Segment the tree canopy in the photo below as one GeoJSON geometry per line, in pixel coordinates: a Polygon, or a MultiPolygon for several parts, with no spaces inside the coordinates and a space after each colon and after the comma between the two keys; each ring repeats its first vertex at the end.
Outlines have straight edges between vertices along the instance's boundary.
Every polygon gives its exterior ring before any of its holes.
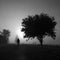
{"type": "Polygon", "coordinates": [[[55,27],[57,23],[56,24],[55,18],[50,16],[47,14],[42,13],[39,15],[37,14],[33,16],[28,16],[27,18],[23,19],[22,24],[23,27],[22,30],[25,34],[24,38],[25,37],[29,38],[34,37],[32,38],[37,37],[38,38],[41,43],[41,41],[40,40],[44,38],[46,36],[51,36],[54,40],[56,36],[56,34],[55,27]]]}
{"type": "Polygon", "coordinates": [[[9,38],[10,34],[10,31],[6,29],[3,29],[2,33],[0,30],[0,44],[4,44],[8,43],[9,38]]]}

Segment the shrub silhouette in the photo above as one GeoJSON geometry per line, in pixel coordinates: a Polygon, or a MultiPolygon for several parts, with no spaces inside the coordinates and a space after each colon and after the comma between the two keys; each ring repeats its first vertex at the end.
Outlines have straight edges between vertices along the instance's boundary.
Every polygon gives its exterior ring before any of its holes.
{"type": "Polygon", "coordinates": [[[49,14],[42,13],[39,15],[37,14],[33,16],[28,16],[27,18],[23,19],[22,24],[23,27],[21,31],[23,31],[25,34],[24,38],[27,38],[25,37],[29,38],[33,37],[31,38],[37,37],[37,38],[40,42],[42,46],[43,40],[44,37],[45,39],[45,36],[51,36],[54,40],[56,36],[56,34],[55,27],[57,23],[56,24],[55,18],[48,15],[49,14]]]}
{"type": "Polygon", "coordinates": [[[9,38],[10,34],[10,31],[9,30],[3,29],[3,32],[0,31],[0,44],[4,44],[8,43],[9,38]]]}

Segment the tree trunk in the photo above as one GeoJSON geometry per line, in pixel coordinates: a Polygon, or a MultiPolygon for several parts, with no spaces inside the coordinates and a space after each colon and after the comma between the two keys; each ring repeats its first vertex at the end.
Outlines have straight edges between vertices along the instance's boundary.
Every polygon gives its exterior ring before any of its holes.
{"type": "Polygon", "coordinates": [[[43,38],[38,37],[38,39],[40,43],[41,47],[43,44],[43,38]]]}
{"type": "Polygon", "coordinates": [[[41,47],[43,44],[43,39],[38,40],[40,41],[41,47]]]}

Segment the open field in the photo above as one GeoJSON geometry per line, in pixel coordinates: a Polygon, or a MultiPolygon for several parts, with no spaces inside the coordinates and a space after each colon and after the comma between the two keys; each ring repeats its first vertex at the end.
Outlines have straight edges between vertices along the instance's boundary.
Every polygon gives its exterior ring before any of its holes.
{"type": "Polygon", "coordinates": [[[50,59],[55,60],[56,58],[56,60],[60,59],[60,46],[44,45],[45,46],[35,45],[28,45],[22,44],[24,45],[19,45],[19,46],[14,44],[10,44],[8,45],[0,46],[0,60],[52,60],[50,59]]]}

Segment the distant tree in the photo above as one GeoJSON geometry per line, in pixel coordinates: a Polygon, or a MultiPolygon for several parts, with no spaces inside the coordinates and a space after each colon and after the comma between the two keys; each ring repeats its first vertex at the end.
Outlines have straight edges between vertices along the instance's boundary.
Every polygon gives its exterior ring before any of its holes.
{"type": "Polygon", "coordinates": [[[53,38],[54,40],[56,36],[56,34],[55,27],[57,23],[56,24],[55,18],[50,16],[47,14],[42,13],[39,15],[37,14],[33,16],[28,16],[27,18],[23,19],[22,24],[23,27],[21,31],[23,31],[25,33],[25,37],[24,35],[25,39],[26,37],[29,38],[33,37],[32,38],[38,37],[37,38],[40,42],[42,46],[43,42],[43,38],[45,38],[45,36],[49,36],[53,38]]]}
{"type": "Polygon", "coordinates": [[[0,44],[4,44],[8,43],[9,38],[10,34],[10,31],[5,29],[3,29],[2,33],[0,30],[0,44]]]}

